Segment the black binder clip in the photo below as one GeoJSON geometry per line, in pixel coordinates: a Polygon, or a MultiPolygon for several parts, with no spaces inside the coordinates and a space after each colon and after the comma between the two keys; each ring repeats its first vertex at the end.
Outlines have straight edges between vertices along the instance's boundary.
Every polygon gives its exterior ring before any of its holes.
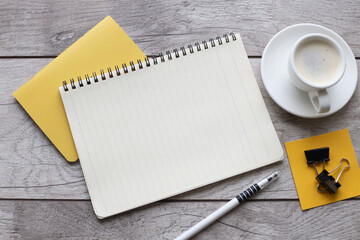
{"type": "Polygon", "coordinates": [[[321,192],[326,192],[326,191],[332,194],[336,193],[336,192],[341,185],[338,181],[344,170],[349,168],[350,167],[350,163],[346,158],[342,158],[339,165],[331,171],[329,173],[328,171],[324,169],[321,173],[317,175],[316,179],[319,183],[317,187],[318,191],[321,192]],[[344,161],[345,160],[348,164],[347,166],[343,167],[336,180],[330,174],[336,170],[342,165],[342,161],[344,161]]]}
{"type": "Polygon", "coordinates": [[[336,192],[341,185],[338,181],[341,175],[344,170],[350,167],[350,163],[347,159],[343,158],[340,161],[340,163],[336,168],[329,172],[325,169],[325,163],[330,160],[329,155],[329,148],[327,147],[323,147],[325,148],[321,148],[309,150],[305,151],[305,155],[307,160],[307,164],[312,164],[316,172],[316,179],[319,183],[316,189],[320,192],[328,192],[332,194],[336,193],[336,192]],[[344,167],[339,174],[336,180],[330,174],[339,168],[344,160],[348,162],[348,166],[344,167]],[[316,167],[316,163],[323,163],[323,169],[321,173],[319,174],[316,167]]]}
{"type": "Polygon", "coordinates": [[[316,175],[318,175],[318,172],[316,166],[317,163],[323,163],[323,170],[325,170],[325,162],[330,160],[329,155],[329,147],[323,147],[325,148],[321,148],[308,150],[305,151],[305,155],[307,160],[307,164],[312,164],[316,172],[316,175]]]}

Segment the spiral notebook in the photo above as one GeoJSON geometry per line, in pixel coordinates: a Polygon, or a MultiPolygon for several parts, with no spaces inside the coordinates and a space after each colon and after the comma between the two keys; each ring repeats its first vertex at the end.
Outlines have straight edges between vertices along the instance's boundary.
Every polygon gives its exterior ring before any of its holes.
{"type": "Polygon", "coordinates": [[[102,70],[100,75],[86,76],[76,81],[64,82],[60,92],[94,209],[97,216],[103,218],[172,196],[281,160],[283,156],[283,151],[258,87],[239,34],[232,34],[206,42],[199,43],[150,59],[141,60],[110,69],[102,70]]]}

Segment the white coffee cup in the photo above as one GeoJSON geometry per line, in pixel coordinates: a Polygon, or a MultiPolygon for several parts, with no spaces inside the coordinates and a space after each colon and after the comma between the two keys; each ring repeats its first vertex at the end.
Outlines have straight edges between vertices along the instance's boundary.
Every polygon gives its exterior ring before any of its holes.
{"type": "Polygon", "coordinates": [[[289,76],[293,84],[299,89],[307,92],[315,110],[320,113],[324,113],[329,111],[331,107],[331,102],[330,97],[326,89],[334,85],[339,82],[344,74],[346,66],[346,62],[344,52],[338,43],[331,38],[323,34],[313,33],[304,36],[297,40],[291,51],[288,68],[289,76]]]}

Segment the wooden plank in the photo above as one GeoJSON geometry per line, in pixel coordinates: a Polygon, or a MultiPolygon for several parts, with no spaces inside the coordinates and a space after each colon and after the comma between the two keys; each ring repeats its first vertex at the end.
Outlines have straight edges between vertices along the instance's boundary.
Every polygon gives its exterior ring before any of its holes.
{"type": "Polygon", "coordinates": [[[0,59],[1,72],[0,77],[0,106],[10,105],[17,103],[17,102],[12,93],[16,91],[17,89],[28,81],[50,62],[54,58],[45,58],[39,59],[35,58],[25,59],[8,59],[0,59]]]}
{"type": "MultiPolygon", "coordinates": [[[[0,203],[0,239],[18,238],[35,239],[151,239],[173,239],[213,211],[220,207],[225,202],[161,202],[150,206],[102,220],[96,219],[89,201],[2,201],[0,203]]],[[[360,200],[350,200],[336,203],[303,212],[300,210],[299,203],[295,201],[267,201],[247,202],[237,208],[200,233],[195,239],[299,239],[360,239],[359,227],[360,223],[360,200]]]]}
{"type": "Polygon", "coordinates": [[[301,0],[287,1],[283,0],[261,1],[210,1],[206,0],[192,1],[172,1],[162,0],[130,2],[124,0],[118,1],[101,1],[97,0],[85,1],[41,1],[19,2],[11,0],[2,0],[0,4],[0,56],[37,56],[58,55],[107,15],[111,15],[124,29],[146,54],[150,54],[171,49],[234,31],[242,34],[244,42],[248,47],[248,54],[260,56],[265,46],[272,36],[282,29],[290,25],[305,22],[323,25],[333,30],[342,36],[350,45],[356,56],[360,57],[360,35],[359,16],[360,6],[357,0],[346,0],[341,2],[321,0],[317,1],[309,0],[301,0]]]}
{"type": "MultiPolygon", "coordinates": [[[[0,76],[0,157],[1,164],[0,171],[0,198],[47,199],[85,199],[89,198],[79,163],[71,164],[66,162],[61,155],[17,102],[11,94],[15,90],[48,63],[52,59],[0,59],[3,72],[0,76]]],[[[359,88],[357,88],[355,95],[346,107],[335,115],[322,119],[302,119],[289,114],[278,107],[270,98],[263,86],[260,75],[260,59],[251,59],[253,68],[270,114],[282,143],[345,128],[349,128],[357,156],[360,152],[360,140],[358,136],[359,123],[356,119],[359,111],[359,88]]],[[[254,199],[298,199],[287,158],[282,162],[229,179],[173,198],[174,199],[230,199],[240,191],[272,171],[279,170],[281,174],[277,184],[257,195],[254,199]]]]}

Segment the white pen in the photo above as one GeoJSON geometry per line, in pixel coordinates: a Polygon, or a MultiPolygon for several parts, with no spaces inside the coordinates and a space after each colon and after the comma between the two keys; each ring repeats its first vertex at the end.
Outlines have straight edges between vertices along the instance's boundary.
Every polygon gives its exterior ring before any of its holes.
{"type": "Polygon", "coordinates": [[[264,188],[278,177],[278,172],[274,172],[259,182],[250,187],[243,192],[238,195],[230,201],[204,219],[188,230],[174,240],[185,240],[189,239],[201,231],[221,217],[233,209],[241,203],[245,201],[250,197],[260,190],[264,188]]]}

